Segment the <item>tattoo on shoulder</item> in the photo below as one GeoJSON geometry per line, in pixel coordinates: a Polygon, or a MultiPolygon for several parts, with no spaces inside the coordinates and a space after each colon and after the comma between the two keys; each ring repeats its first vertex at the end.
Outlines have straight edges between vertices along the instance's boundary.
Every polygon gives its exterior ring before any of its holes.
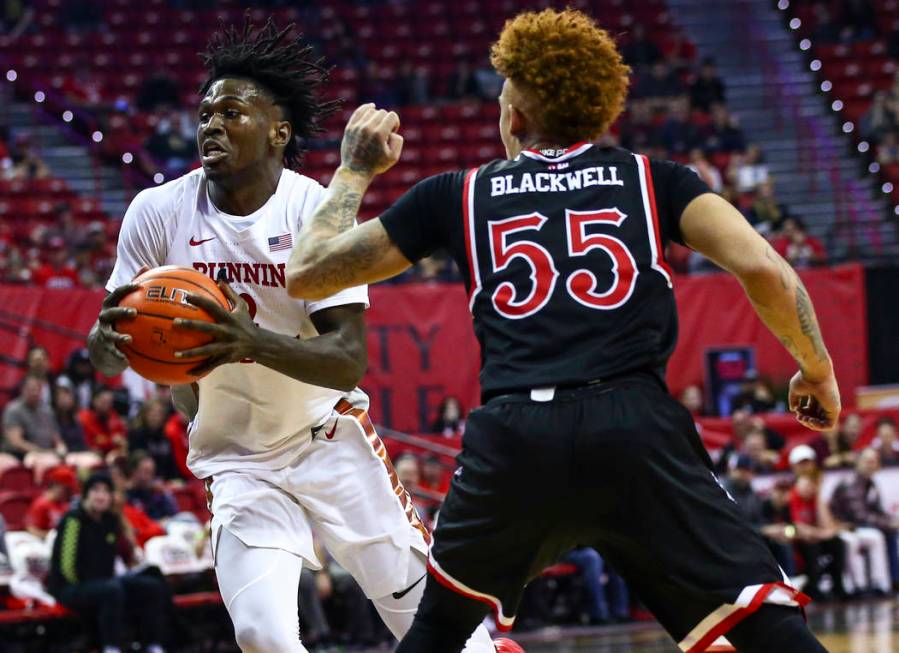
{"type": "Polygon", "coordinates": [[[818,359],[824,361],[827,357],[826,350],[820,330],[819,326],[815,317],[810,298],[803,284],[799,282],[796,288],[796,305],[798,318],[802,332],[809,340],[818,359]]]}

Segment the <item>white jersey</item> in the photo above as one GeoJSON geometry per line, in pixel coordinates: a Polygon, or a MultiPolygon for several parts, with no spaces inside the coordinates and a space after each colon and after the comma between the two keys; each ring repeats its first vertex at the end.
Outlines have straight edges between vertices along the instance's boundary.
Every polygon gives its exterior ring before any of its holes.
{"type": "MultiPolygon", "coordinates": [[[[171,182],[139,192],[128,208],[121,227],[116,264],[107,285],[107,291],[129,282],[142,266],[176,265],[195,269],[214,279],[221,269],[226,270],[233,289],[245,298],[258,326],[283,334],[306,338],[318,335],[308,316],[323,308],[354,303],[369,304],[366,286],[348,289],[321,301],[307,302],[290,298],[285,290],[285,268],[293,242],[306,218],[310,216],[324,195],[324,188],[314,180],[284,169],[274,195],[260,209],[248,216],[231,216],[220,211],[210,202],[204,170],[197,169],[171,182]]],[[[189,429],[190,443],[187,465],[199,479],[234,468],[279,470],[292,462],[311,442],[311,428],[325,421],[344,392],[307,384],[255,363],[237,363],[220,366],[199,381],[199,410],[189,429]]]]}

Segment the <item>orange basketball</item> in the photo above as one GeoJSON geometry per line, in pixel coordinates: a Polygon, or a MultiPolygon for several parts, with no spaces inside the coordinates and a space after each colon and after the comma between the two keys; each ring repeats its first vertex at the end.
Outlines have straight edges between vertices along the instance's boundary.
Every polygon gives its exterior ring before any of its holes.
{"type": "Polygon", "coordinates": [[[142,286],[123,298],[119,305],[136,309],[138,314],[132,319],[122,320],[116,323],[116,331],[132,336],[131,343],[120,345],[132,368],[142,376],[157,383],[171,385],[193,383],[200,377],[189,374],[190,370],[202,362],[203,358],[177,359],[174,352],[198,347],[214,340],[210,335],[190,330],[173,328],[173,319],[181,318],[210,322],[216,322],[206,311],[187,302],[187,294],[204,295],[219,303],[225,310],[230,310],[229,303],[214,281],[199,272],[175,266],[164,266],[144,272],[133,281],[142,286]]]}

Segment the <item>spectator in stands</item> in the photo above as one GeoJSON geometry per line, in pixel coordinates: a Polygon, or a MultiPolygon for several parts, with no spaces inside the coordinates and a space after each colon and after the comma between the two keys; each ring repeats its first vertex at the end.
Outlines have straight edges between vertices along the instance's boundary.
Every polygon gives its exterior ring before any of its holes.
{"type": "Polygon", "coordinates": [[[758,145],[753,144],[748,146],[744,153],[736,152],[732,154],[727,174],[729,181],[735,188],[738,193],[751,193],[756,191],[761,184],[768,182],[769,178],[769,168],[764,162],[762,151],[758,145]]]}
{"type": "Polygon", "coordinates": [[[70,354],[64,375],[71,383],[75,394],[78,407],[85,407],[89,405],[94,394],[95,380],[95,374],[86,348],[78,348],[70,354]]]}
{"type": "Polygon", "coordinates": [[[136,452],[132,457],[131,462],[132,472],[130,476],[127,497],[128,503],[141,509],[152,519],[164,524],[167,519],[175,516],[178,512],[178,505],[172,494],[167,490],[162,479],[156,475],[156,466],[153,458],[145,452],[136,452]]]}
{"type": "Polygon", "coordinates": [[[682,392],[680,396],[680,403],[689,410],[694,417],[702,416],[704,412],[704,400],[702,391],[699,386],[694,384],[686,387],[682,392]]]}
{"type": "Polygon", "coordinates": [[[413,65],[412,61],[407,59],[401,64],[396,82],[397,92],[397,106],[422,105],[427,104],[430,99],[430,77],[426,67],[413,65]]]}
{"type": "MultiPolygon", "coordinates": [[[[879,489],[873,478],[880,468],[879,455],[875,449],[867,448],[859,456],[854,475],[837,486],[830,500],[829,506],[834,518],[848,526],[849,536],[843,535],[850,549],[861,546],[866,539],[872,542],[868,550],[872,586],[887,592],[893,587],[899,587],[899,544],[897,538],[899,519],[887,513],[884,508],[879,489]],[[885,549],[883,558],[879,554],[882,539],[885,549]],[[887,559],[890,581],[886,581],[887,559]]],[[[864,558],[853,572],[854,578],[864,577],[864,558]]],[[[857,559],[850,554],[850,562],[857,559]]]]}
{"type": "Polygon", "coordinates": [[[748,456],[757,472],[762,473],[773,471],[780,459],[780,455],[776,450],[768,449],[765,434],[762,428],[755,427],[746,435],[742,449],[742,453],[748,456]]]}
{"type": "Polygon", "coordinates": [[[46,164],[41,158],[32,144],[30,134],[20,134],[10,148],[10,166],[4,169],[2,175],[4,179],[12,180],[17,179],[29,180],[40,179],[50,176],[50,171],[46,164]]]}
{"type": "Polygon", "coordinates": [[[820,589],[819,582],[824,572],[829,572],[834,590],[834,594],[839,598],[844,598],[847,594],[843,581],[843,576],[845,569],[845,549],[836,529],[827,523],[818,500],[818,482],[812,476],[804,475],[798,477],[790,495],[790,517],[796,529],[795,545],[805,562],[808,579],[803,591],[815,600],[822,600],[829,598],[820,589]]]}
{"type": "Polygon", "coordinates": [[[731,115],[723,104],[713,103],[711,110],[712,120],[703,148],[706,152],[723,152],[742,151],[746,148],[743,134],[737,125],[736,119],[731,115]]]}
{"type": "Polygon", "coordinates": [[[180,92],[177,82],[168,75],[162,72],[158,72],[150,76],[144,78],[138,89],[135,103],[140,112],[151,113],[161,106],[177,106],[181,103],[180,92]]]}
{"type": "Polygon", "coordinates": [[[880,143],[877,147],[877,160],[880,165],[884,166],[899,163],[899,136],[896,131],[890,131],[884,133],[880,143]]]}
{"type": "Polygon", "coordinates": [[[856,413],[846,413],[843,418],[841,430],[849,445],[854,448],[861,434],[863,423],[860,415],[856,413]]]}
{"type": "Polygon", "coordinates": [[[899,442],[897,442],[897,425],[895,420],[890,417],[886,416],[878,419],[876,426],[875,436],[871,444],[872,448],[876,449],[880,456],[881,463],[885,466],[890,466],[899,465],[899,442]]]}
{"type": "Polygon", "coordinates": [[[722,480],[721,484],[739,506],[745,517],[747,522],[755,528],[760,528],[763,520],[763,508],[762,501],[752,488],[752,482],[758,467],[756,462],[747,453],[740,453],[732,458],[731,467],[726,478],[722,480]]]}
{"type": "Polygon", "coordinates": [[[852,466],[855,462],[855,453],[841,429],[836,427],[822,432],[813,440],[809,444],[815,452],[817,458],[824,469],[833,469],[852,466]]]}
{"type": "Polygon", "coordinates": [[[702,62],[698,76],[690,87],[690,95],[692,106],[706,112],[710,111],[712,104],[725,102],[725,85],[718,75],[716,65],[713,59],[707,58],[702,62]]]}
{"type": "Polygon", "coordinates": [[[159,476],[166,480],[181,479],[181,474],[174,456],[173,444],[165,434],[165,426],[169,416],[169,407],[159,399],[150,399],[145,402],[140,410],[133,426],[128,433],[128,448],[132,451],[144,451],[153,459],[159,476]]]}
{"type": "Polygon", "coordinates": [[[479,98],[485,101],[496,101],[502,88],[503,82],[503,78],[498,74],[490,63],[488,58],[483,58],[481,63],[475,70],[473,75],[479,98]]]}
{"type": "Polygon", "coordinates": [[[821,241],[807,233],[804,223],[797,217],[791,217],[784,218],[781,231],[781,236],[772,243],[773,248],[794,267],[799,268],[809,267],[824,264],[827,259],[826,251],[821,241]]]}
{"type": "Polygon", "coordinates": [[[72,468],[60,466],[48,471],[44,478],[45,490],[33,500],[26,517],[26,527],[27,531],[43,540],[49,532],[57,527],[64,514],[68,511],[71,501],[71,496],[78,492],[78,483],[76,475],[72,468]]]}
{"type": "Polygon", "coordinates": [[[733,406],[734,410],[744,410],[752,414],[776,412],[785,412],[785,407],[783,402],[777,402],[774,397],[772,389],[769,382],[761,378],[755,378],[746,385],[738,396],[734,399],[733,406]]]}
{"type": "Polygon", "coordinates": [[[860,121],[860,132],[863,137],[872,141],[878,143],[884,135],[897,129],[897,121],[899,117],[890,110],[890,96],[888,92],[880,90],[875,93],[870,105],[860,121]]]}
{"type": "Polygon", "coordinates": [[[50,368],[50,360],[48,352],[43,346],[35,345],[29,349],[26,355],[26,369],[25,374],[17,387],[17,391],[21,392],[22,387],[27,377],[33,377],[41,380],[41,397],[42,401],[51,402],[53,384],[55,377],[50,368]]]}
{"type": "Polygon", "coordinates": [[[807,445],[801,444],[794,447],[789,453],[788,460],[791,470],[796,478],[809,477],[816,481],[820,474],[820,469],[818,465],[818,459],[814,449],[807,445]]]}
{"type": "Polygon", "coordinates": [[[662,59],[662,55],[657,45],[647,37],[644,25],[640,21],[636,21],[629,35],[629,40],[621,49],[622,56],[627,64],[635,68],[639,74],[641,68],[648,68],[662,59]]]}
{"type": "Polygon", "coordinates": [[[449,488],[450,479],[446,469],[437,456],[432,455],[425,458],[421,463],[420,487],[438,494],[445,495],[449,488]]]}
{"type": "Polygon", "coordinates": [[[125,423],[113,409],[113,392],[108,386],[100,385],[95,389],[91,402],[90,408],[84,408],[79,413],[79,418],[89,447],[104,456],[125,450],[127,446],[125,423]]]}
{"type": "Polygon", "coordinates": [[[53,403],[54,413],[62,440],[68,452],[83,452],[88,450],[82,427],[78,417],[78,410],[75,399],[74,391],[71,381],[66,377],[60,377],[54,386],[53,403]]]}
{"type": "Polygon", "coordinates": [[[791,578],[796,575],[796,563],[793,545],[796,536],[797,530],[792,521],[790,510],[790,491],[792,487],[791,479],[782,478],[775,482],[768,497],[762,504],[762,521],[761,532],[772,552],[787,576],[791,578]]]}
{"type": "Polygon", "coordinates": [[[54,544],[47,590],[63,605],[72,610],[91,616],[97,622],[104,653],[120,653],[126,619],[125,605],[141,606],[137,612],[148,653],[163,653],[162,645],[168,638],[168,616],[171,610],[170,596],[164,580],[150,573],[131,573],[115,576],[114,565],[117,552],[121,547],[127,553],[129,560],[133,560],[133,546],[126,536],[122,518],[113,511],[113,486],[109,476],[95,473],[85,484],[80,505],[63,516],[54,544]]]}
{"type": "Polygon", "coordinates": [[[59,237],[55,236],[49,239],[46,248],[49,253],[49,259],[32,272],[32,283],[37,286],[60,289],[71,288],[79,286],[79,277],[78,272],[70,260],[68,251],[65,242],[59,237]]]}
{"type": "Polygon", "coordinates": [[[37,377],[27,376],[23,384],[20,396],[7,404],[4,410],[2,419],[3,433],[3,450],[17,457],[30,466],[47,466],[59,463],[66,452],[50,403],[42,399],[43,380],[37,377]]]}
{"type": "Polygon", "coordinates": [[[438,415],[431,427],[431,432],[435,433],[439,433],[447,437],[453,437],[461,435],[464,432],[465,420],[461,403],[457,397],[449,396],[443,399],[438,408],[438,415]]]}
{"type": "Polygon", "coordinates": [[[590,624],[595,625],[627,621],[630,617],[629,592],[622,578],[609,568],[595,549],[585,547],[572,550],[562,558],[563,562],[575,565],[580,573],[586,590],[587,610],[590,624]],[[611,602],[607,594],[606,587],[601,580],[606,574],[608,587],[611,592],[611,602]]]}
{"type": "MultiPolygon", "coordinates": [[[[665,61],[659,60],[652,64],[649,75],[643,75],[638,80],[634,92],[635,98],[652,99],[657,106],[663,105],[663,101],[669,101],[675,98],[685,97],[687,89],[681,80],[665,61]]],[[[687,111],[689,114],[689,107],[687,103],[687,111]]]]}
{"type": "Polygon", "coordinates": [[[688,167],[692,169],[700,178],[708,184],[712,191],[719,193],[723,190],[723,180],[720,171],[713,165],[708,160],[700,148],[694,148],[690,150],[688,167]]]}
{"type": "Polygon", "coordinates": [[[783,436],[766,426],[762,418],[752,415],[746,409],[736,409],[732,415],[732,423],[734,434],[734,439],[723,447],[715,470],[720,475],[726,475],[734,461],[730,459],[737,453],[746,451],[746,441],[751,433],[762,434],[763,438],[760,443],[756,437],[751,445],[756,457],[760,458],[763,462],[762,468],[766,469],[779,458],[778,452],[784,447],[785,443],[783,436]]]}
{"type": "Polygon", "coordinates": [[[447,95],[449,99],[457,100],[477,98],[478,94],[478,88],[473,75],[470,65],[467,60],[461,59],[457,64],[448,82],[447,95]]]}
{"type": "Polygon", "coordinates": [[[156,162],[162,165],[168,170],[184,171],[196,158],[195,127],[187,112],[176,109],[171,109],[160,119],[153,134],[145,144],[145,148],[152,156],[156,162]]]}

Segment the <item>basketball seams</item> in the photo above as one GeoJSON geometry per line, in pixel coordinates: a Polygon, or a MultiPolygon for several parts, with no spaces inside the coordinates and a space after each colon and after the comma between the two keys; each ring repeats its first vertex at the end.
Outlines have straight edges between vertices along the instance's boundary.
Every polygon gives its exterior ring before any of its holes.
{"type": "Polygon", "coordinates": [[[199,358],[174,361],[169,361],[152,357],[138,351],[131,346],[126,344],[124,344],[120,347],[128,353],[159,364],[180,366],[190,367],[194,367],[199,363],[203,362],[207,358],[199,358]]]}

